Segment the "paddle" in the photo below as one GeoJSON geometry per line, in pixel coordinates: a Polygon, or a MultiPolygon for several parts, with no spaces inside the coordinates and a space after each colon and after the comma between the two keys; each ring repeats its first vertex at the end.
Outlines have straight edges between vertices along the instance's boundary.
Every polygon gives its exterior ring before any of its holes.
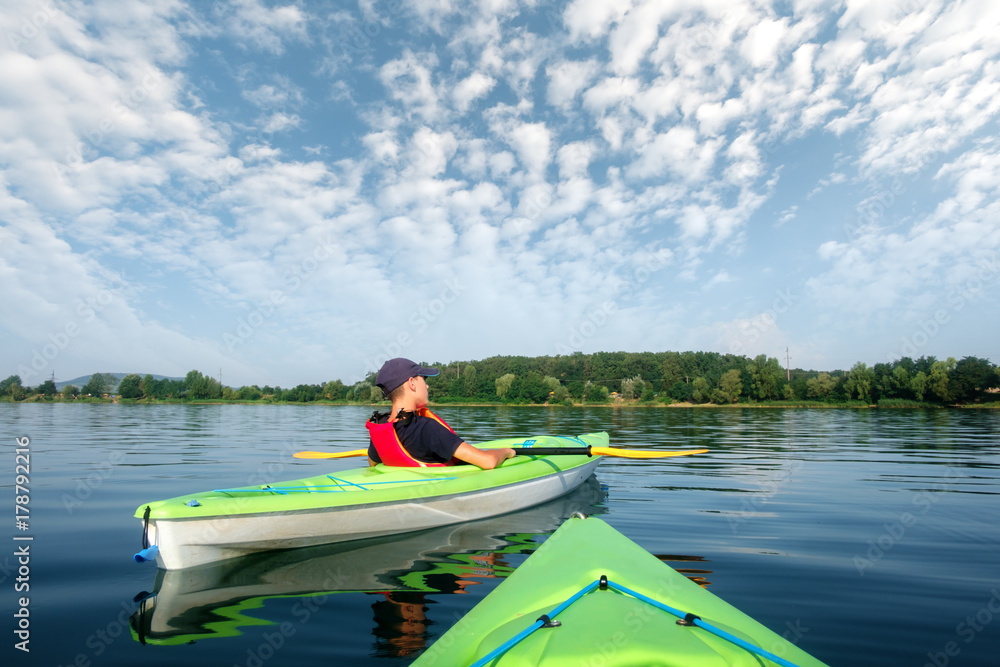
{"type": "MultiPolygon", "coordinates": [[[[675,451],[631,450],[609,447],[599,447],[588,446],[584,447],[513,447],[519,455],[582,455],[591,456],[595,455],[624,458],[644,459],[681,456],[706,453],[709,449],[703,449],[675,451]]],[[[329,459],[367,456],[367,448],[342,452],[303,451],[294,453],[293,457],[307,459],[329,459]]]]}

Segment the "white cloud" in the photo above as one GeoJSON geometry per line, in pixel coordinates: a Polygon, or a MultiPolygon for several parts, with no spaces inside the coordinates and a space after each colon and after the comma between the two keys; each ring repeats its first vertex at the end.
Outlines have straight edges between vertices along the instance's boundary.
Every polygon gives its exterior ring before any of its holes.
{"type": "Polygon", "coordinates": [[[622,77],[607,77],[590,88],[583,95],[583,106],[594,115],[601,115],[610,108],[628,103],[639,90],[638,82],[634,78],[622,77]]]}
{"type": "Polygon", "coordinates": [[[431,53],[417,54],[406,50],[401,58],[387,62],[379,69],[379,78],[392,99],[405,105],[408,111],[418,114],[425,122],[437,119],[440,114],[440,106],[439,95],[432,80],[432,70],[438,63],[437,57],[431,53]]]}
{"type": "Polygon", "coordinates": [[[304,96],[302,89],[285,76],[276,76],[273,83],[263,84],[251,90],[244,90],[241,95],[246,99],[262,109],[272,109],[278,107],[296,107],[302,104],[304,96]]]}
{"type": "Polygon", "coordinates": [[[603,0],[596,2],[589,0],[574,0],[565,6],[562,16],[564,25],[569,30],[571,42],[584,38],[594,39],[607,33],[613,25],[620,22],[631,8],[632,2],[628,0],[603,0]]]}
{"type": "Polygon", "coordinates": [[[550,80],[547,89],[547,100],[551,105],[565,109],[570,107],[579,93],[586,88],[599,70],[599,65],[595,60],[581,61],[572,61],[566,60],[547,67],[546,74],[550,80]]]}
{"type": "Polygon", "coordinates": [[[285,52],[285,40],[303,41],[307,35],[307,18],[300,8],[291,4],[272,8],[266,7],[258,0],[229,0],[228,3],[216,5],[215,10],[226,30],[233,37],[244,47],[259,49],[278,55],[285,52]]]}
{"type": "Polygon", "coordinates": [[[742,53],[754,68],[770,67],[776,65],[778,60],[779,49],[788,27],[785,20],[777,20],[765,19],[755,24],[749,31],[742,45],[742,53]]]}
{"type": "Polygon", "coordinates": [[[266,133],[276,133],[292,127],[297,127],[301,124],[302,120],[297,114],[288,114],[281,112],[269,115],[263,123],[262,130],[266,133]]]}
{"type": "Polygon", "coordinates": [[[456,106],[460,113],[466,113],[474,102],[488,94],[496,84],[496,80],[482,72],[476,71],[458,83],[452,94],[456,106]]]}
{"type": "Polygon", "coordinates": [[[680,179],[697,182],[705,179],[713,165],[720,145],[719,140],[700,140],[695,130],[687,127],[675,126],[666,132],[658,135],[649,143],[638,147],[639,158],[630,166],[630,176],[641,179],[662,176],[668,172],[680,179]]]}

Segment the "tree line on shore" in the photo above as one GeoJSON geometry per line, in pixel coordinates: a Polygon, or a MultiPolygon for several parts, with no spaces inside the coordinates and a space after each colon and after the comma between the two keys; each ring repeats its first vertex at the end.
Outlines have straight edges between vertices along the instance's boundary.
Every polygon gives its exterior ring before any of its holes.
{"type": "MultiPolygon", "coordinates": [[[[909,358],[869,366],[860,361],[848,370],[818,371],[782,368],[777,358],[760,355],[753,358],[710,352],[601,352],[539,357],[499,356],[471,362],[434,363],[442,372],[429,380],[431,400],[436,403],[500,403],[507,404],[708,403],[723,404],[783,401],[892,405],[919,404],[962,404],[1000,398],[1000,368],[988,360],[970,356],[961,359],[909,358]]],[[[181,380],[131,374],[122,378],[106,373],[95,373],[81,389],[68,384],[60,392],[51,379],[34,388],[22,386],[19,376],[12,375],[0,383],[0,395],[6,400],[76,400],[83,397],[113,397],[128,400],[206,400],[308,403],[319,401],[374,404],[383,401],[381,391],[374,385],[375,373],[349,386],[338,379],[321,384],[301,384],[291,388],[252,385],[232,388],[194,369],[181,380]]]]}

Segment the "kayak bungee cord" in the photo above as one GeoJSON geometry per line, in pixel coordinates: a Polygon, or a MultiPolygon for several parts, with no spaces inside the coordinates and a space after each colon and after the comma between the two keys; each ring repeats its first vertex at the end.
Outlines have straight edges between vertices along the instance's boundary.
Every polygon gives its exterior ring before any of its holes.
{"type": "Polygon", "coordinates": [[[529,627],[481,659],[474,663],[469,667],[482,667],[501,655],[541,627],[557,627],[561,624],[553,618],[599,585],[599,581],[595,581],[566,600],[549,613],[541,616],[529,627]]]}
{"type": "Polygon", "coordinates": [[[367,487],[374,485],[395,484],[412,484],[444,481],[457,479],[457,477],[444,477],[421,480],[394,480],[371,482],[366,482],[362,485],[328,475],[329,478],[341,483],[336,484],[310,485],[302,487],[293,487],[267,486],[259,489],[239,488],[213,490],[213,493],[241,494],[246,493],[274,492],[283,495],[290,493],[326,493],[342,491],[347,488],[359,488],[366,491],[371,490],[367,487]]]}
{"type": "Polygon", "coordinates": [[[756,646],[708,623],[695,614],[683,612],[621,585],[607,580],[606,576],[601,576],[599,589],[610,588],[629,595],[639,600],[665,611],[679,618],[676,624],[687,627],[698,627],[753,653],[785,667],[798,667],[796,664],[782,658],[766,650],[756,646]]]}
{"type": "Polygon", "coordinates": [[[601,591],[612,589],[635,598],[678,617],[677,625],[688,627],[698,627],[752,653],[785,667],[798,667],[797,665],[714,626],[694,614],[678,610],[619,584],[608,580],[606,574],[597,579],[566,600],[549,613],[541,616],[530,626],[469,667],[482,667],[500,656],[542,627],[558,627],[562,624],[553,618],[582,597],[596,589],[601,591]]]}

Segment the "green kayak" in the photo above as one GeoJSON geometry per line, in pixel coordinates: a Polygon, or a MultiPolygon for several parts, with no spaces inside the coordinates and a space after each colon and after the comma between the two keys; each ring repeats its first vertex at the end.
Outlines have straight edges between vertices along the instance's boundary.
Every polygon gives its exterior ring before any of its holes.
{"type": "Polygon", "coordinates": [[[608,433],[592,433],[576,437],[540,436],[531,439],[511,438],[481,443],[480,447],[523,447],[525,452],[488,471],[470,465],[417,468],[366,466],[279,483],[202,491],[139,505],[134,516],[142,522],[142,550],[135,560],[155,560],[163,569],[179,569],[271,550],[314,546],[416,531],[485,518],[532,507],[571,492],[592,474],[602,456],[585,454],[545,455],[541,448],[573,451],[590,447],[607,447],[608,433]]]}
{"type": "Polygon", "coordinates": [[[672,666],[792,665],[815,667],[823,663],[658,560],[610,526],[597,518],[570,518],[533,555],[414,662],[413,667],[485,665],[503,667],[516,665],[577,666],[657,665],[672,666]]]}

